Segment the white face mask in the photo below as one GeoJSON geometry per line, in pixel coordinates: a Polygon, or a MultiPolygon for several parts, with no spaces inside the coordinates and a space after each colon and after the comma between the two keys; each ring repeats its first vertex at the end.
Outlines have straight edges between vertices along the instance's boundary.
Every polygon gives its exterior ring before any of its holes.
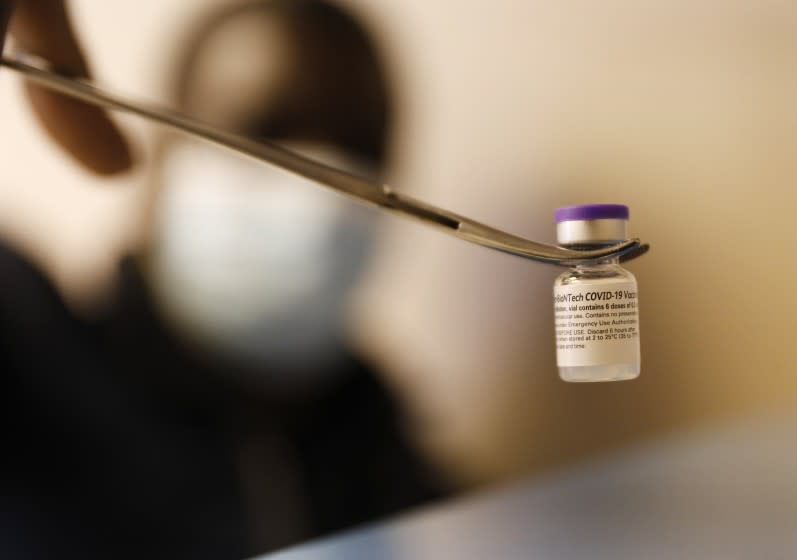
{"type": "MultiPolygon", "coordinates": [[[[168,316],[178,327],[200,341],[247,360],[294,369],[318,369],[332,361],[340,350],[339,327],[345,300],[358,277],[369,249],[374,213],[298,177],[203,144],[183,141],[170,147],[163,160],[161,195],[155,221],[152,278],[155,292],[168,316]]],[[[329,150],[305,149],[303,153],[339,167],[352,164],[329,150]]]]}

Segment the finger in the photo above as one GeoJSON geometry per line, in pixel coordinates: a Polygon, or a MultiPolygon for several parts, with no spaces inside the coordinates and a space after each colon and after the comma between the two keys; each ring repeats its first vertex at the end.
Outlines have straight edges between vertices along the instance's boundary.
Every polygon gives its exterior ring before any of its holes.
{"type": "MultiPolygon", "coordinates": [[[[25,88],[30,102],[39,121],[55,142],[88,168],[100,174],[112,174],[127,170],[132,164],[132,157],[127,143],[115,125],[102,110],[31,84],[26,84],[25,88]]],[[[63,0],[19,0],[10,23],[9,32],[22,50],[42,57],[51,62],[57,70],[79,77],[89,77],[89,69],[73,31],[63,0]]]]}

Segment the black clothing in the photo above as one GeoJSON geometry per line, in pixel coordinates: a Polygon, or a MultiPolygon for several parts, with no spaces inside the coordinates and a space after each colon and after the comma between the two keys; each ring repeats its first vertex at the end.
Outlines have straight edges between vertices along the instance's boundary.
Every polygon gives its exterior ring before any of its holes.
{"type": "Polygon", "coordinates": [[[401,437],[395,403],[365,365],[350,355],[326,386],[307,395],[275,397],[254,382],[257,376],[181,344],[162,324],[133,261],[124,262],[114,307],[92,323],[78,318],[65,305],[49,281],[20,256],[0,246],[0,407],[3,451],[0,466],[0,558],[173,558],[212,559],[243,558],[391,513],[437,495],[437,490],[421,462],[401,437]]]}

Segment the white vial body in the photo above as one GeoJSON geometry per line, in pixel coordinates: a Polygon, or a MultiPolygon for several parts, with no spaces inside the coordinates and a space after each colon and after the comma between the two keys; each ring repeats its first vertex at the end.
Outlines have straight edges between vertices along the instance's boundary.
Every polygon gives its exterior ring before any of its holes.
{"type": "Polygon", "coordinates": [[[618,381],[636,378],[640,372],[640,353],[637,284],[635,276],[614,262],[591,265],[577,266],[560,275],[555,282],[553,295],[556,334],[557,362],[560,376],[564,381],[577,382],[618,381]]]}

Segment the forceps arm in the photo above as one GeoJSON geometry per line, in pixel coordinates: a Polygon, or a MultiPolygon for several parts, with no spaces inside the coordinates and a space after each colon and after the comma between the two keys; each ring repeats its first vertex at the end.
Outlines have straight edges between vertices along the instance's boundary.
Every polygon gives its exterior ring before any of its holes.
{"type": "Polygon", "coordinates": [[[18,58],[0,58],[0,66],[17,72],[33,83],[99,107],[130,113],[190,134],[307,178],[355,199],[395,213],[416,219],[444,230],[450,234],[479,245],[545,263],[566,266],[615,257],[628,261],[646,252],[649,248],[636,239],[596,250],[575,250],[537,242],[513,235],[451,212],[433,206],[398,193],[389,187],[320,163],[266,141],[256,141],[221,130],[167,109],[130,101],[102,90],[88,82],[57,73],[47,68],[46,61],[38,61],[36,66],[22,60],[37,60],[22,54],[18,58]]]}

